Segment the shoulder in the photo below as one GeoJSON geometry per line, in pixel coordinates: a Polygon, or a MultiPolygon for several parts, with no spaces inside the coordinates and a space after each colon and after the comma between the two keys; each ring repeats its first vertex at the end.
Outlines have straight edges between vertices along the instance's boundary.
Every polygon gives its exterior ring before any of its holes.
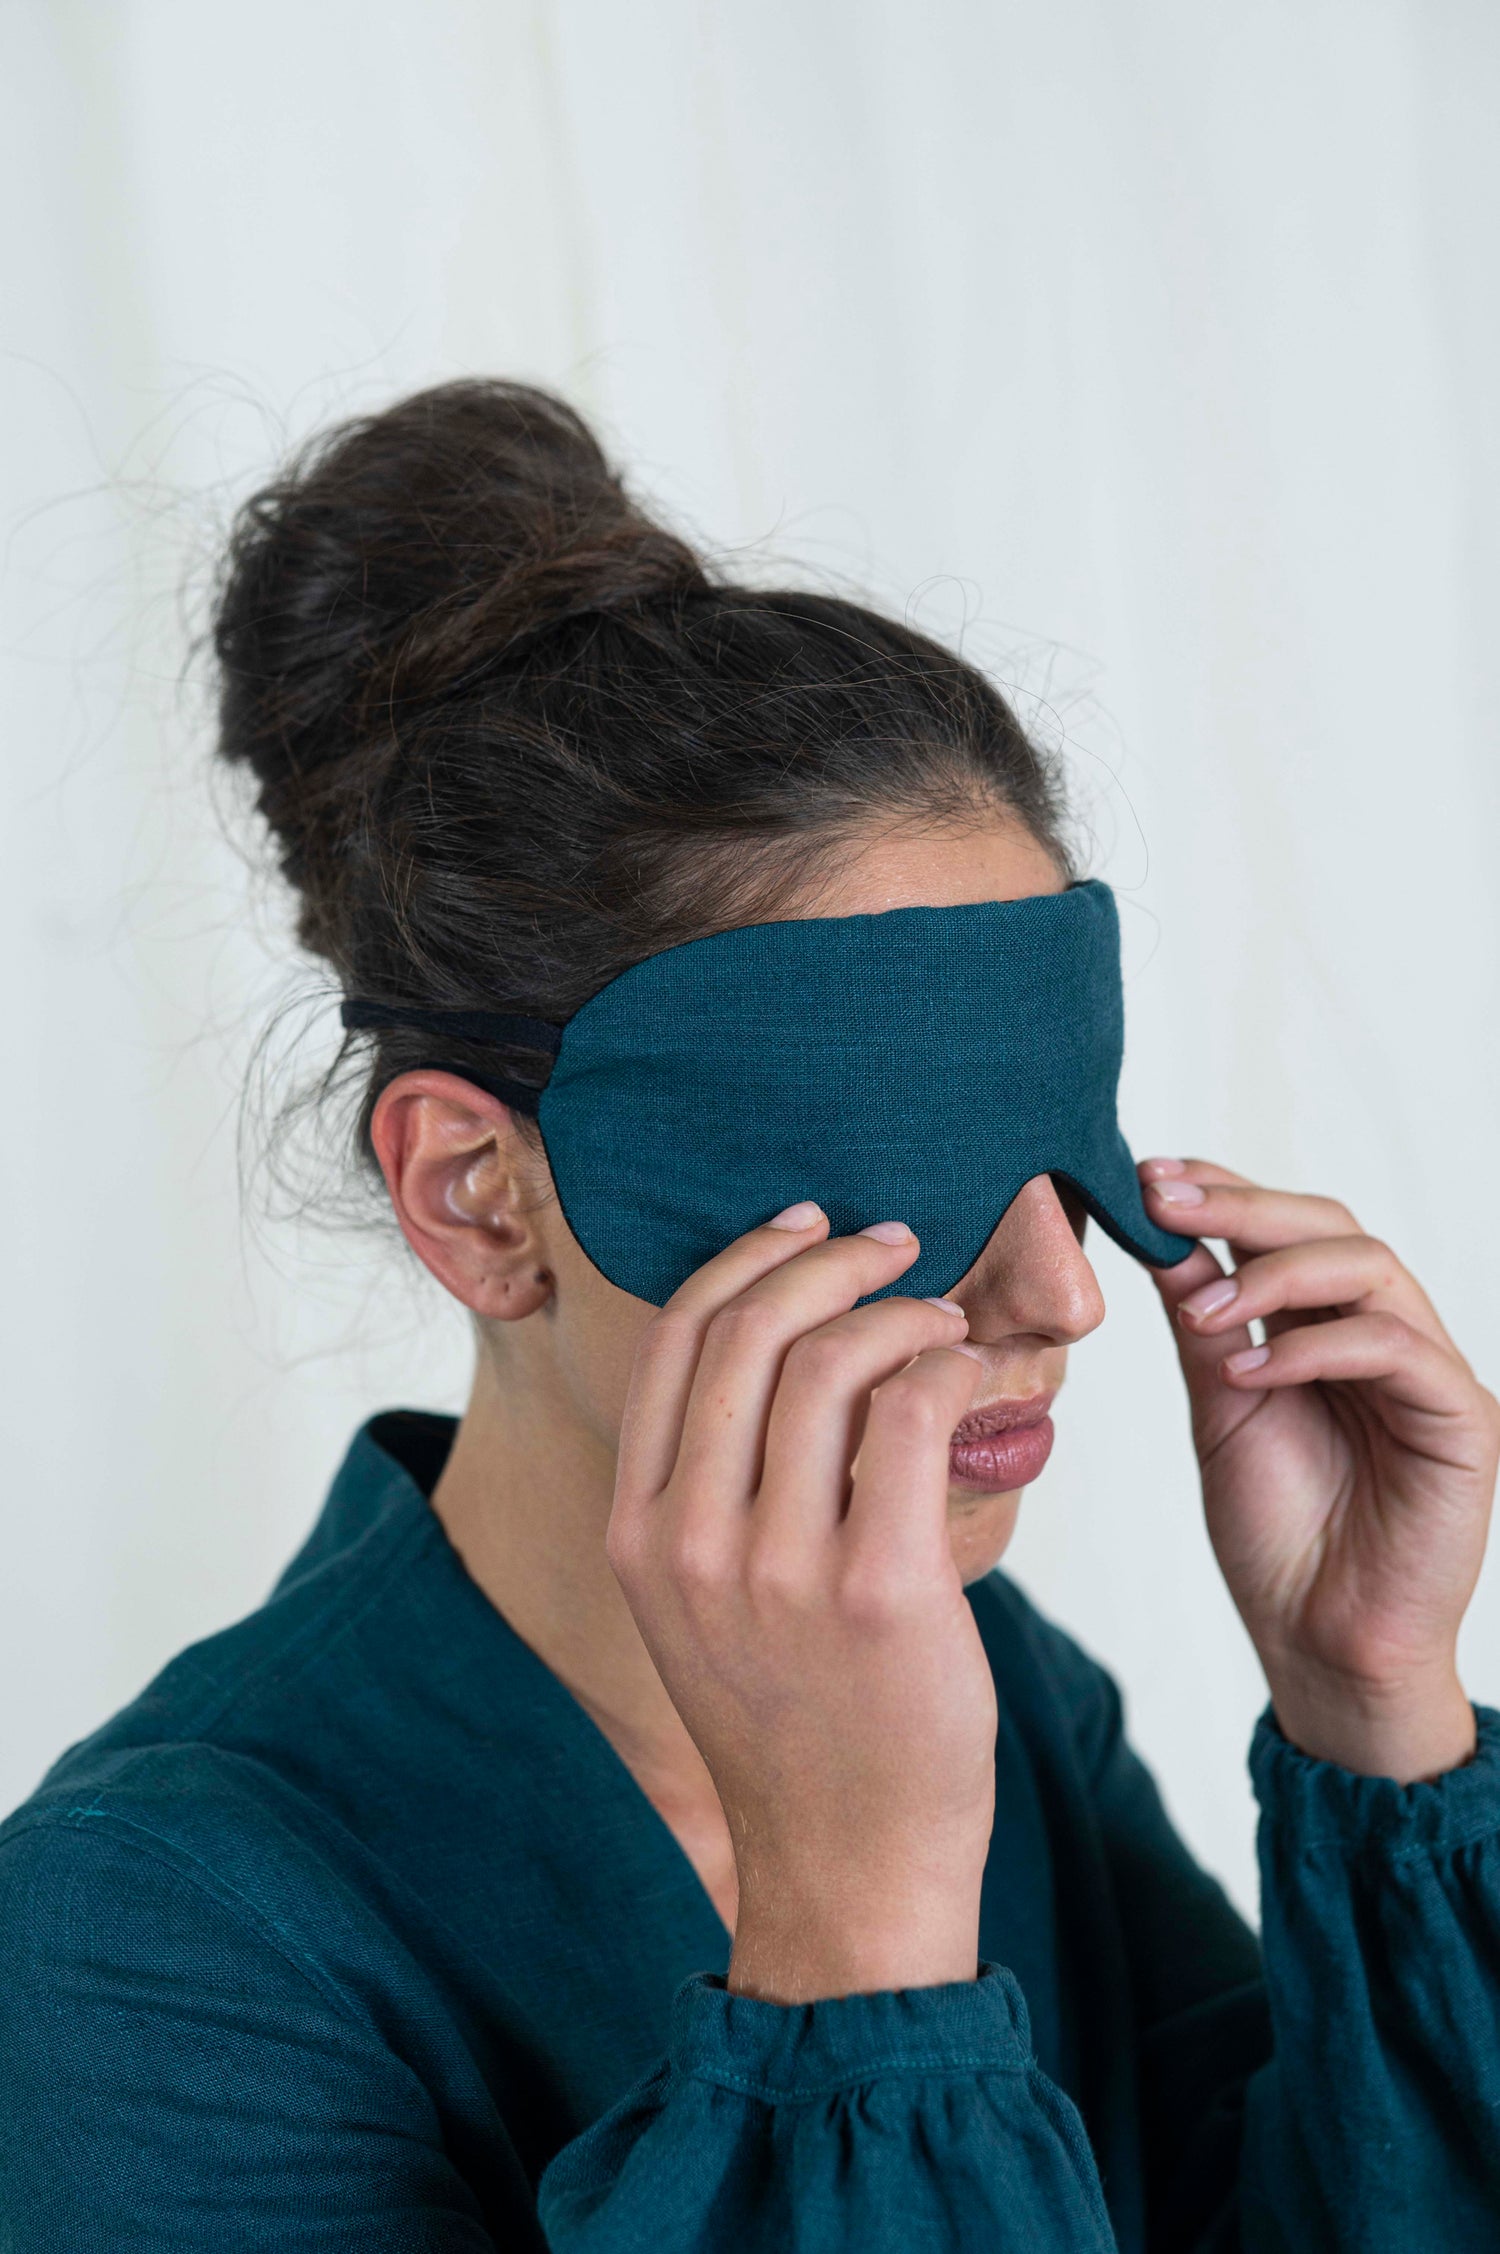
{"type": "Polygon", "coordinates": [[[0,2074],[9,2106],[0,2134],[0,2205],[24,2244],[155,2250],[223,2245],[267,2247],[360,2243],[370,2214],[406,2218],[411,2244],[431,2244],[432,2214],[473,2205],[445,2154],[438,2093],[420,2071],[418,2042],[399,1977],[371,1978],[383,1961],[364,1950],[341,1889],[326,1882],[301,1893],[288,1866],[244,1820],[246,1797],[212,1749],[193,1759],[184,1748],[150,1785],[127,1772],[91,1801],[29,1808],[0,1833],[0,2074]],[[172,1783],[194,1803],[218,1795],[235,1816],[210,1848],[162,1809],[172,1783]]]}
{"type": "Polygon", "coordinates": [[[333,1504],[374,1451],[361,1433],[310,1540],[267,1596],[242,1617],[180,1649],[135,1696],[58,1757],[25,1801],[0,1824],[0,1842],[41,1822],[73,1825],[114,1820],[194,1853],[227,1825],[294,1810],[324,1740],[369,1704],[372,1677],[381,1673],[393,1644],[387,1616],[410,1589],[423,1552],[442,1548],[436,1523],[409,1482],[369,1498],[371,1475],[363,1482],[369,1504],[364,1523],[330,1539],[333,1504]]]}
{"type": "Polygon", "coordinates": [[[322,1812],[271,1771],[213,1744],[180,1743],[130,1750],[93,1765],[78,1791],[58,1786],[38,1792],[0,1828],[0,1985],[141,1978],[159,1986],[164,1967],[188,1982],[208,1978],[232,1992],[252,1962],[260,1983],[274,1965],[276,1978],[337,2013],[357,2015],[352,1951],[336,1938],[348,1919],[341,1857],[322,1812]]]}
{"type": "Polygon", "coordinates": [[[357,1770],[384,1649],[382,1592],[406,1582],[415,1544],[430,1538],[421,1513],[372,1525],[369,1538],[310,1562],[244,1618],[180,1651],[129,1703],[62,1754],[25,1801],[0,1823],[0,1952],[88,1948],[90,1923],[126,1950],[145,1941],[151,1919],[174,1951],[212,1930],[222,1951],[231,1932],[267,1945],[292,1963],[318,1963],[333,1901],[357,1893],[363,1852],[335,1786],[357,1770]]]}

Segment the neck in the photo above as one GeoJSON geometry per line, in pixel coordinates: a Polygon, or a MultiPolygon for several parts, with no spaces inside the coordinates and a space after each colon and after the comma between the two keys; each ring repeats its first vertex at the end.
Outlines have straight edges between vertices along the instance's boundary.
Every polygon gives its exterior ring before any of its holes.
{"type": "Polygon", "coordinates": [[[695,1805],[713,1790],[706,1769],[659,1677],[604,1552],[604,1537],[614,1491],[615,1447],[581,1418],[552,1355],[529,1323],[510,1326],[502,1350],[487,1339],[481,1343],[472,1395],[431,1503],[471,1577],[511,1626],[573,1694],[659,1804],[695,1805]]]}

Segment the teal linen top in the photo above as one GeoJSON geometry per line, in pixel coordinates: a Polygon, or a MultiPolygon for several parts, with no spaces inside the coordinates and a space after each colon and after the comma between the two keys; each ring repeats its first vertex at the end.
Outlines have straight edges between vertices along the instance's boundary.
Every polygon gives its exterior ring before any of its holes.
{"type": "Polygon", "coordinates": [[[1172,1830],[1149,1772],[1126,1742],[1115,1681],[997,1570],[968,1588],[998,1688],[997,1813],[983,1893],[977,1980],[782,2006],[727,1991],[728,1934],[674,1836],[581,1706],[472,1583],[428,1502],[454,1422],[398,1410],[358,1432],[311,1537],[258,1611],[179,1655],[123,1712],[65,1754],[0,1831],[0,2236],[6,2254],[451,2253],[550,2247],[562,2254],[915,2254],[915,2250],[1410,2254],[1500,2247],[1500,1712],[1479,1706],[1476,1757],[1437,1780],[1403,1787],[1306,1757],[1261,1713],[1248,1754],[1260,1811],[1261,1941],[1172,1830]]]}

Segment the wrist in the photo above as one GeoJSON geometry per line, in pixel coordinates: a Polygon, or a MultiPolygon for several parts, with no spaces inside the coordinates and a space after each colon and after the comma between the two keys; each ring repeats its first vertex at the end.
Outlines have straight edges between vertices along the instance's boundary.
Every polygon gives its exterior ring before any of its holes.
{"type": "Polygon", "coordinates": [[[742,1891],[726,1985],[731,1992],[780,2003],[804,2003],[830,1997],[972,1981],[978,1977],[979,1880],[936,1896],[916,1896],[901,1902],[864,1900],[851,1890],[815,1899],[772,1885],[757,1898],[742,1891]]]}
{"type": "Polygon", "coordinates": [[[1285,1739],[1311,1758],[1324,1760],[1358,1774],[1387,1777],[1402,1785],[1431,1780],[1469,1761],[1478,1743],[1474,1710],[1451,1661],[1386,1682],[1359,1680],[1294,1661],[1265,1669],[1275,1719],[1285,1739]]]}

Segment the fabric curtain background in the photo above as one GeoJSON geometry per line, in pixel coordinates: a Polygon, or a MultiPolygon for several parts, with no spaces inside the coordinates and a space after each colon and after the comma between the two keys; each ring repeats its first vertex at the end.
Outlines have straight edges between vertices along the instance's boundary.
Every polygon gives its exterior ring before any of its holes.
{"type": "MultiPolygon", "coordinates": [[[[462,1405],[470,1356],[465,1326],[386,1234],[281,1214],[256,1155],[276,1088],[311,1075],[337,1039],[327,981],[292,960],[285,911],[233,788],[209,775],[210,700],[193,650],[224,518],[289,440],[442,375],[484,369],[556,383],[597,419],[647,491],[717,546],[870,592],[980,656],[1065,756],[1125,931],[1128,1041],[1121,1118],[1135,1150],[1209,1156],[1262,1182],[1336,1195],[1410,1264],[1485,1382],[1500,1383],[1499,1154],[1497,255],[1500,16],[1482,0],[1280,0],[1208,9],[1189,0],[641,0],[257,0],[10,0],[0,13],[4,753],[0,765],[4,1484],[0,1627],[0,1802],[6,1805],[177,1649],[256,1604],[305,1529],[356,1421],[383,1404],[462,1405]],[[274,1018],[246,1127],[239,1092],[274,1018]]],[[[1073,1353],[1052,1462],[1025,1502],[1007,1568],[1122,1677],[1131,1727],[1189,1840],[1254,1915],[1253,1806],[1243,1760],[1263,1681],[1207,1547],[1175,1350],[1148,1275],[1091,1230],[1109,1319],[1073,1353]]],[[[1491,1558],[1461,1648],[1470,1693],[1500,1701],[1500,1560],[1491,1558]]],[[[303,1140],[281,1208],[348,1179],[303,1140]]]]}

